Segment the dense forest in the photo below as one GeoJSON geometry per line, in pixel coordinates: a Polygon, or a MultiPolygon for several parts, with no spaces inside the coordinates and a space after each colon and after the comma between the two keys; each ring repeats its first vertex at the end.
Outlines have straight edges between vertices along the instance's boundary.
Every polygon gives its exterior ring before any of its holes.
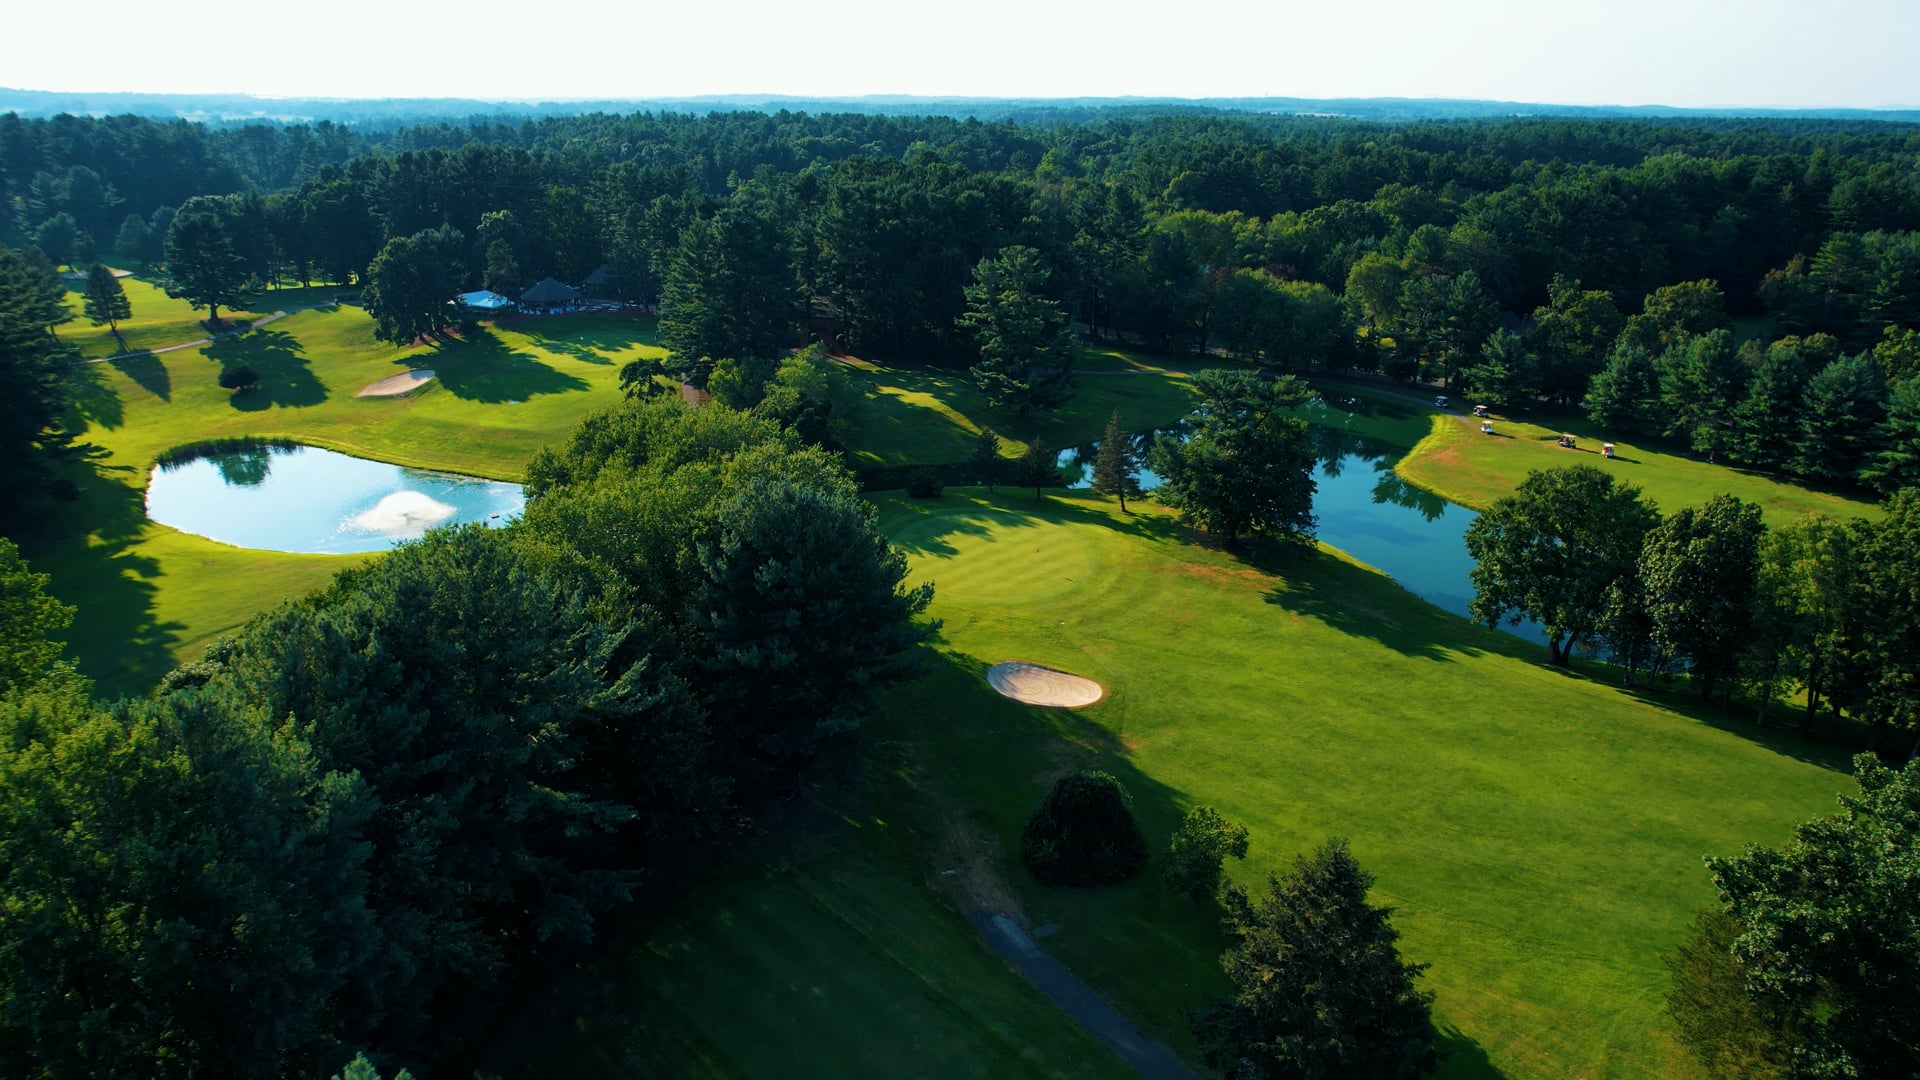
{"type": "Polygon", "coordinates": [[[1459,389],[1495,406],[1584,405],[1597,421],[1762,467],[1892,491],[1913,477],[1920,398],[1901,386],[1920,365],[1919,127],[1830,121],[1528,120],[1391,125],[1289,117],[1159,116],[1041,124],[849,114],[593,115],[370,132],[332,124],[211,128],[127,117],[0,121],[0,240],[62,265],[115,257],[171,267],[182,294],[215,308],[251,282],[363,281],[386,254],[372,306],[395,338],[442,329],[444,298],[467,287],[513,293],[547,276],[576,283],[606,264],[627,295],[663,302],[663,331],[688,359],[783,347],[809,326],[856,353],[961,361],[971,341],[960,321],[976,264],[1015,245],[1041,254],[1044,288],[1087,332],[1161,350],[1223,351],[1293,370],[1367,371],[1459,389]]]}

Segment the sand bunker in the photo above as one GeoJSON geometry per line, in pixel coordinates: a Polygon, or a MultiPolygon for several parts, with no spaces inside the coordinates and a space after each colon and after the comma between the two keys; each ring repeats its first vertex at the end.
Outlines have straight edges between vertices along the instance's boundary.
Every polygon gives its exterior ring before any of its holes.
{"type": "Polygon", "coordinates": [[[994,665],[988,670],[987,677],[993,688],[1003,695],[1029,704],[1060,707],[1078,707],[1093,704],[1103,697],[1104,691],[1100,684],[1088,679],[1026,662],[1010,661],[994,665]]]}
{"type": "Polygon", "coordinates": [[[371,397],[396,396],[408,393],[435,376],[431,369],[417,369],[383,379],[367,386],[357,393],[355,397],[371,397]]]}
{"type": "Polygon", "coordinates": [[[350,519],[351,524],[365,531],[398,537],[417,536],[458,513],[455,507],[438,501],[423,493],[414,491],[402,491],[385,496],[372,508],[350,519]]]}

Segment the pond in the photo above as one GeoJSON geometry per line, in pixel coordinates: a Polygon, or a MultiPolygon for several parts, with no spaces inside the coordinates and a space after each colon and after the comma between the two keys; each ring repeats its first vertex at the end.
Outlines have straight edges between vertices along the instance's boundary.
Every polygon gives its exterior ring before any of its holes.
{"type": "MultiPolygon", "coordinates": [[[[1309,431],[1316,451],[1314,508],[1318,539],[1384,572],[1409,591],[1440,608],[1466,618],[1474,592],[1469,576],[1475,564],[1464,545],[1464,535],[1478,513],[1405,482],[1393,470],[1393,464],[1406,450],[1329,424],[1310,424],[1309,431]]],[[[1060,452],[1059,464],[1071,488],[1090,488],[1097,443],[1060,452]]],[[[1142,460],[1158,440],[1184,437],[1184,425],[1132,436],[1142,460]]],[[[1544,630],[1535,623],[1502,628],[1529,641],[1545,642],[1544,630]]],[[[1158,486],[1160,478],[1143,466],[1140,480],[1147,491],[1158,486]]]]}
{"type": "Polygon", "coordinates": [[[477,521],[496,526],[517,516],[525,504],[520,485],[447,473],[413,469],[306,446],[253,444],[222,448],[154,466],[147,491],[147,512],[152,521],[239,547],[289,552],[346,554],[387,550],[400,541],[416,539],[433,526],[477,521]]]}

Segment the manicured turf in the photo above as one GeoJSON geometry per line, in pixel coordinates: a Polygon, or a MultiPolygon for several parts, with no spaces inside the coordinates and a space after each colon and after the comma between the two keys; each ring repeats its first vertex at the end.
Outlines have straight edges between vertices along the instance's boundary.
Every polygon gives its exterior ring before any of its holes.
{"type": "MultiPolygon", "coordinates": [[[[799,1076],[814,1077],[1111,1077],[1126,1071],[1109,1050],[1061,1017],[1050,1003],[982,945],[964,920],[937,900],[908,863],[889,862],[877,852],[896,846],[890,839],[853,837],[764,870],[705,884],[676,917],[651,931],[616,978],[620,989],[610,1009],[577,1025],[578,1037],[555,1045],[540,1075],[569,1078],[799,1076]]],[[[854,827],[868,834],[894,828],[888,820],[869,818],[854,827]]],[[[835,836],[853,829],[837,823],[824,829],[835,836]]]]}
{"type": "Polygon", "coordinates": [[[1164,362],[1110,349],[1085,348],[1077,362],[1075,394],[1064,407],[1047,417],[1021,420],[1015,411],[990,408],[964,368],[891,366],[865,361],[852,361],[851,369],[869,393],[867,412],[854,430],[852,462],[856,467],[955,463],[968,459],[980,429],[990,426],[1002,440],[1002,455],[1016,458],[1036,435],[1058,449],[1097,441],[1116,407],[1127,430],[1143,430],[1172,424],[1191,411],[1193,400],[1185,372],[1204,366],[1222,366],[1218,361],[1167,366],[1164,362]]]}
{"type": "Polygon", "coordinates": [[[27,546],[36,569],[52,574],[52,591],[80,609],[69,635],[70,651],[106,693],[141,692],[176,662],[197,657],[207,641],[280,601],[316,586],[351,560],[246,551],[187,536],[146,521],[141,496],[156,456],[177,446],[221,437],[281,437],[399,464],[516,480],[537,448],[564,439],[583,415],[619,400],[618,369],[630,357],[658,353],[649,321],[610,317],[525,320],[483,329],[468,340],[405,350],[375,340],[365,311],[350,306],[296,313],[252,333],[199,348],[81,366],[77,410],[89,426],[85,439],[106,453],[80,476],[85,496],[58,510],[27,546]],[[432,367],[438,377],[404,398],[357,398],[357,390],[413,367],[432,367]],[[232,394],[216,385],[223,368],[244,363],[262,373],[260,387],[232,394]]]}
{"type": "MultiPolygon", "coordinates": [[[[1453,1052],[1447,1075],[1667,1077],[1691,1072],[1661,1013],[1667,975],[1661,961],[1712,894],[1699,857],[1783,840],[1794,821],[1826,811],[1847,782],[1840,756],[1712,713],[1689,716],[1690,699],[1650,699],[1538,664],[1536,650],[1418,602],[1387,580],[1325,551],[1262,570],[1201,544],[1158,512],[1123,517],[1104,503],[1003,492],[991,503],[954,488],[936,502],[881,499],[885,527],[939,589],[931,614],[945,621],[941,670],[891,694],[875,738],[906,741],[930,816],[975,823],[1007,853],[1053,776],[1085,764],[1109,769],[1125,782],[1156,851],[1184,809],[1204,802],[1252,828],[1254,856],[1232,876],[1250,882],[1331,835],[1344,835],[1379,880],[1376,898],[1394,904],[1407,956],[1434,965],[1425,980],[1453,1052]],[[1099,679],[1110,695],[1078,713],[1018,706],[985,688],[984,667],[1017,657],[1099,679]]],[[[1044,889],[1003,854],[998,865],[1033,922],[1060,924],[1047,946],[1143,1024],[1191,1050],[1180,1012],[1222,988],[1216,913],[1171,896],[1151,877],[1107,891],[1044,889]]]]}
{"type": "MultiPolygon", "coordinates": [[[[205,324],[206,310],[193,308],[187,301],[169,297],[158,284],[138,277],[120,278],[134,315],[117,326],[125,342],[124,348],[107,326],[93,327],[84,314],[84,280],[62,280],[67,289],[67,302],[76,317],[57,329],[62,339],[74,345],[85,358],[97,358],[146,349],[162,348],[211,336],[205,324]]],[[[260,291],[236,309],[221,308],[222,322],[250,321],[275,312],[325,301],[340,290],[324,286],[311,288],[294,287],[260,291]]]]}
{"type": "Polygon", "coordinates": [[[1496,418],[1494,436],[1483,435],[1474,417],[1435,413],[1430,433],[1395,468],[1407,480],[1456,502],[1480,509],[1516,488],[1531,470],[1543,470],[1579,462],[1603,468],[1638,486],[1666,512],[1703,504],[1714,495],[1725,492],[1759,505],[1768,525],[1783,525],[1808,512],[1819,511],[1835,517],[1878,516],[1874,504],[1858,496],[1809,489],[1768,474],[1709,462],[1697,457],[1618,438],[1581,418],[1554,418],[1543,423],[1496,418]],[[1556,445],[1560,432],[1575,434],[1578,448],[1568,449],[1556,445]],[[1617,456],[1609,462],[1600,452],[1605,441],[1614,442],[1617,456]]]}

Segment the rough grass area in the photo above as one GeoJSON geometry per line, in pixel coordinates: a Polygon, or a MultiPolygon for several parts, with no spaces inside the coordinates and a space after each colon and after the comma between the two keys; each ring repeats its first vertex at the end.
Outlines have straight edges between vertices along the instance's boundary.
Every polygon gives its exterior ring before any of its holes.
{"type": "Polygon", "coordinates": [[[1205,366],[1223,366],[1223,361],[1180,363],[1101,348],[1083,348],[1076,364],[1075,393],[1068,403],[1050,416],[1022,420],[1015,411],[990,408],[965,369],[883,364],[861,360],[848,362],[849,369],[869,394],[866,414],[853,432],[851,460],[855,467],[950,464],[968,459],[981,428],[990,427],[1001,437],[1003,457],[1018,457],[1032,438],[1042,438],[1057,449],[1097,441],[1116,407],[1126,430],[1142,430],[1173,424],[1194,406],[1187,373],[1205,366]]]}
{"type": "Polygon", "coordinates": [[[640,945],[607,973],[618,987],[609,1006],[574,1025],[576,1034],[551,1047],[539,1076],[572,1078],[797,1076],[804,1077],[1111,1077],[1126,1071],[1110,1051],[1076,1027],[978,940],[968,923],[924,885],[911,859],[889,854],[901,838],[879,835],[900,827],[888,818],[869,817],[826,827],[838,841],[765,871],[745,872],[702,886],[677,915],[649,931],[640,945]]]}
{"type": "Polygon", "coordinates": [[[591,316],[523,321],[482,328],[465,340],[403,350],[373,339],[371,319],[358,307],[302,311],[247,334],[193,349],[78,366],[76,411],[97,458],[75,474],[84,498],[57,510],[26,539],[35,568],[51,574],[53,593],[79,608],[68,649],[105,692],[140,692],[177,662],[197,658],[206,642],[283,599],[314,588],[350,559],[247,551],[184,535],[145,520],[143,494],[154,461],[171,447],[223,438],[281,437],[388,462],[515,480],[537,448],[563,439],[586,413],[619,401],[618,369],[628,358],[659,354],[650,320],[591,316]],[[356,398],[359,388],[414,367],[431,367],[438,376],[416,393],[394,398],[356,398]],[[263,376],[257,388],[232,393],[216,385],[221,370],[244,363],[263,376]]]}
{"type": "MultiPolygon", "coordinates": [[[[950,489],[941,501],[880,500],[887,529],[939,591],[931,614],[945,621],[941,670],[891,694],[879,733],[911,744],[918,790],[940,816],[969,821],[1007,852],[1053,778],[1074,767],[1102,767],[1126,783],[1156,853],[1187,808],[1204,802],[1252,828],[1253,856],[1230,874],[1249,883],[1332,835],[1349,836],[1362,863],[1380,876],[1376,898],[1394,905],[1407,956],[1428,963],[1452,1076],[1686,1076],[1692,1071],[1661,1012],[1667,977],[1661,960],[1712,894],[1699,857],[1784,840],[1793,822],[1828,810],[1847,781],[1839,755],[1666,696],[1647,697],[1536,663],[1535,649],[1438,611],[1328,549],[1257,567],[1204,544],[1159,512],[1125,516],[1097,501],[950,489]],[[986,687],[985,666],[1013,655],[1099,680],[1110,696],[1086,710],[1043,710],[1008,701],[986,687]]],[[[1044,889],[1004,855],[996,866],[1032,921],[1059,924],[1047,946],[1142,1024],[1191,1052],[1181,1013],[1221,987],[1217,912],[1169,894],[1152,873],[1124,886],[1095,891],[1044,889]]]]}

